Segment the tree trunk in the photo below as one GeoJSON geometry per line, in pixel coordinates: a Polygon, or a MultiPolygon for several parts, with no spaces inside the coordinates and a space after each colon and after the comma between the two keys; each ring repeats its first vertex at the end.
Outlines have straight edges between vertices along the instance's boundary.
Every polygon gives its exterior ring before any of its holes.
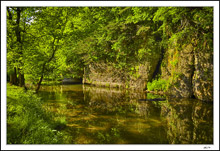
{"type": "Polygon", "coordinates": [[[36,91],[37,94],[40,88],[41,84],[41,83],[43,79],[45,66],[46,66],[46,61],[43,65],[42,72],[40,73],[42,73],[39,81],[37,85],[37,87],[35,91],[36,91]]]}
{"type": "MultiPolygon", "coordinates": [[[[16,11],[17,11],[16,27],[16,32],[17,42],[21,45],[19,46],[20,50],[19,52],[20,56],[23,56],[22,47],[21,32],[20,28],[19,27],[20,23],[20,19],[22,10],[23,9],[18,7],[16,11]]],[[[18,84],[20,87],[25,86],[24,73],[23,74],[21,70],[18,66],[18,73],[19,75],[18,84]]],[[[23,63],[21,60],[20,62],[23,67],[23,63]]]]}
{"type": "Polygon", "coordinates": [[[16,29],[16,34],[17,40],[21,45],[21,36],[19,27],[20,21],[21,8],[18,7],[17,10],[17,15],[16,26],[17,24],[16,29]]]}
{"type": "Polygon", "coordinates": [[[23,72],[22,74],[20,69],[18,69],[19,75],[19,85],[20,87],[25,86],[25,81],[24,76],[23,72]]]}
{"type": "Polygon", "coordinates": [[[18,84],[17,75],[17,71],[15,66],[14,69],[14,84],[17,85],[18,84]]]}
{"type": "MultiPolygon", "coordinates": [[[[41,73],[41,77],[37,85],[36,92],[37,93],[39,91],[42,80],[43,80],[44,72],[47,62],[48,64],[54,57],[55,53],[57,49],[57,46],[55,44],[56,39],[54,37],[53,46],[56,46],[52,48],[54,48],[53,51],[52,55],[51,56],[43,65],[42,72],[41,73]]],[[[57,44],[59,41],[59,39],[57,39],[57,44]]]]}
{"type": "Polygon", "coordinates": [[[11,74],[10,77],[10,83],[13,84],[13,74],[11,74]]]}
{"type": "Polygon", "coordinates": [[[40,88],[41,84],[41,83],[43,79],[43,74],[42,74],[40,79],[37,85],[36,92],[37,94],[40,88]]]}
{"type": "Polygon", "coordinates": [[[14,85],[17,85],[17,76],[16,67],[14,67],[14,71],[10,76],[10,83],[14,85]]]}

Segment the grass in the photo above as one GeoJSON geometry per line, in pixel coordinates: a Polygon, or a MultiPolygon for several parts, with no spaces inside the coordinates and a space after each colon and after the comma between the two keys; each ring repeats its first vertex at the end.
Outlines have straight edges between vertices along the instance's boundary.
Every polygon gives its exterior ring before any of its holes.
{"type": "Polygon", "coordinates": [[[58,144],[63,142],[63,133],[56,129],[59,124],[59,122],[53,120],[52,115],[45,111],[42,107],[42,100],[35,94],[31,91],[25,91],[23,88],[7,84],[7,144],[58,144]]]}

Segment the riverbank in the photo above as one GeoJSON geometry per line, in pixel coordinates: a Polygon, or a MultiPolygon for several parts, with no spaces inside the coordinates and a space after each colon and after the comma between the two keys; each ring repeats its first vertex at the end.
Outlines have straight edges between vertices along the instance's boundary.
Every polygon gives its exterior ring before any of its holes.
{"type": "Polygon", "coordinates": [[[43,102],[41,98],[37,96],[34,92],[30,90],[26,91],[22,88],[14,85],[7,84],[7,144],[52,144],[63,143],[62,135],[64,135],[59,131],[55,129],[62,123],[53,120],[53,116],[44,109],[42,105],[43,102]]]}

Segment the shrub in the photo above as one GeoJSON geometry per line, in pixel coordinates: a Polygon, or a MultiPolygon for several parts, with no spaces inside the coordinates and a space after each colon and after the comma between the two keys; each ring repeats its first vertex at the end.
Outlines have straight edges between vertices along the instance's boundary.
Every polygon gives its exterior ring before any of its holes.
{"type": "Polygon", "coordinates": [[[161,79],[156,80],[158,79],[153,80],[155,81],[149,82],[147,84],[147,89],[151,91],[153,90],[160,91],[166,91],[169,83],[167,80],[161,79]]]}

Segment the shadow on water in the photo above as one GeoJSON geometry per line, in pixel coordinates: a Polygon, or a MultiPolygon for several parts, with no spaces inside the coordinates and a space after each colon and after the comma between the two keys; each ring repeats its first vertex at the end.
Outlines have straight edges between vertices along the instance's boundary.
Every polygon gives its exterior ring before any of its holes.
{"type": "Polygon", "coordinates": [[[65,136],[68,144],[213,144],[213,105],[205,103],[195,99],[168,99],[164,96],[165,100],[149,101],[139,101],[142,99],[153,99],[158,98],[158,96],[143,93],[116,89],[98,88],[87,85],[76,84],[76,85],[43,86],[39,94],[45,101],[44,107],[55,115],[55,120],[60,120],[67,126],[61,130],[65,133],[65,136]]]}

